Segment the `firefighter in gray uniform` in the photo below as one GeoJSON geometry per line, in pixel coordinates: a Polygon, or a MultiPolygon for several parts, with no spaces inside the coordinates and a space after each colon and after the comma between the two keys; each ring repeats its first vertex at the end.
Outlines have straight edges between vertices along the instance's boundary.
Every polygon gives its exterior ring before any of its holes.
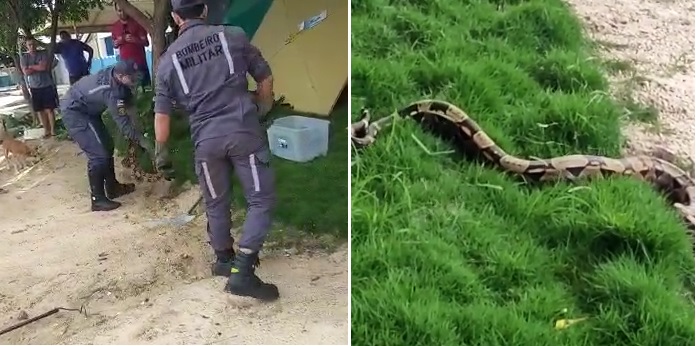
{"type": "Polygon", "coordinates": [[[116,180],[113,154],[114,150],[113,141],[106,128],[101,116],[106,108],[124,136],[138,143],[154,157],[154,148],[132,124],[129,112],[132,99],[131,87],[137,82],[137,68],[131,61],[120,61],[114,66],[101,70],[96,74],[84,77],[70,87],[61,103],[61,113],[64,124],[69,134],[87,156],[88,175],[91,192],[91,211],[108,211],[118,208],[122,204],[112,200],[135,191],[135,184],[121,184],[116,180]]]}
{"type": "Polygon", "coordinates": [[[189,114],[189,123],[194,147],[195,169],[205,202],[210,243],[218,258],[212,266],[213,275],[230,276],[224,290],[236,295],[253,297],[265,301],[271,301],[280,297],[276,285],[263,282],[255,273],[260,251],[271,227],[271,212],[275,199],[274,175],[269,165],[270,152],[260,118],[269,111],[273,103],[271,69],[257,48],[252,46],[242,28],[209,25],[205,23],[207,8],[203,0],[172,0],[172,15],[179,28],[179,35],[162,56],[156,73],[155,102],[156,166],[166,176],[172,173],[166,144],[169,134],[170,116],[173,101],[189,114]],[[239,242],[239,253],[235,254],[231,234],[231,195],[230,176],[233,170],[237,174],[247,201],[248,210],[239,242]],[[258,87],[255,94],[248,91],[247,72],[257,81],[258,87]]]}

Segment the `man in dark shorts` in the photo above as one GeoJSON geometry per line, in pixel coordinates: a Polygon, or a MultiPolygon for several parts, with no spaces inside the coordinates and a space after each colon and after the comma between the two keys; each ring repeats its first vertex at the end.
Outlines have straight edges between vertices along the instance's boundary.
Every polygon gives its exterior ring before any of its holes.
{"type": "Polygon", "coordinates": [[[44,129],[44,138],[50,137],[55,135],[55,116],[54,109],[58,107],[58,98],[56,86],[51,73],[53,66],[51,59],[48,52],[44,50],[36,50],[37,44],[34,38],[28,37],[25,42],[27,49],[27,53],[22,54],[20,61],[21,68],[26,77],[31,96],[31,102],[33,110],[38,116],[44,129]]]}
{"type": "Polygon", "coordinates": [[[89,74],[93,57],[93,49],[88,45],[80,40],[74,39],[71,36],[67,31],[61,31],[59,35],[61,39],[56,45],[55,53],[60,55],[64,61],[68,71],[70,86],[81,78],[89,74]],[[84,53],[88,53],[88,57],[86,60],[84,53]]]}

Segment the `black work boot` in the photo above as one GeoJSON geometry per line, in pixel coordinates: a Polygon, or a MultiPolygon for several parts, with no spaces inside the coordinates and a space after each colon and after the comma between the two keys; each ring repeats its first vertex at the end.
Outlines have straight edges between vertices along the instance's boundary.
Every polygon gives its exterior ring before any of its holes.
{"type": "Polygon", "coordinates": [[[269,283],[265,283],[255,275],[255,268],[258,264],[258,253],[248,254],[240,251],[236,256],[233,267],[227,283],[224,289],[228,292],[235,295],[255,298],[267,302],[273,301],[279,298],[279,292],[277,286],[269,283]]]}
{"type": "Polygon", "coordinates": [[[216,260],[211,266],[211,272],[213,276],[218,276],[229,277],[232,269],[234,265],[235,253],[233,249],[230,249],[226,251],[215,251],[216,256],[216,260]]]}
{"type": "Polygon", "coordinates": [[[107,211],[114,210],[122,205],[118,202],[113,201],[106,197],[104,179],[105,174],[103,168],[89,170],[88,175],[91,191],[91,211],[107,211]]]}
{"type": "Polygon", "coordinates": [[[112,157],[109,161],[108,168],[105,175],[105,188],[106,196],[110,199],[114,199],[118,198],[135,191],[135,184],[129,183],[123,184],[118,182],[116,178],[115,171],[115,167],[114,160],[112,157]]]}

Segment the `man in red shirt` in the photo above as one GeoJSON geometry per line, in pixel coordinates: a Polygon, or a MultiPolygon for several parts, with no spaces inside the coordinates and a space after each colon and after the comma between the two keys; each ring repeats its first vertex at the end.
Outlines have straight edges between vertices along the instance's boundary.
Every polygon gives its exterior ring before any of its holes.
{"type": "Polygon", "coordinates": [[[141,75],[140,78],[141,86],[150,86],[151,80],[149,69],[147,65],[146,58],[145,49],[149,44],[147,31],[133,19],[128,16],[117,4],[114,4],[119,19],[112,25],[111,32],[112,38],[114,43],[114,47],[119,49],[119,55],[121,60],[129,60],[135,62],[138,66],[139,71],[141,75]]]}

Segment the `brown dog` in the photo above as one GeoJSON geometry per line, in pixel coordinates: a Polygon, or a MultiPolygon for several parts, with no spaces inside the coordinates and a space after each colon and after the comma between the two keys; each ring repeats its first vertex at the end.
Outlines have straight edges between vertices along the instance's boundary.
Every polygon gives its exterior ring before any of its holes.
{"type": "Polygon", "coordinates": [[[10,167],[11,165],[17,173],[24,168],[31,159],[37,159],[35,151],[23,142],[8,136],[0,140],[0,144],[3,148],[4,157],[10,167]]]}
{"type": "Polygon", "coordinates": [[[36,151],[23,142],[12,137],[5,130],[5,125],[3,120],[2,122],[2,129],[0,129],[0,146],[2,146],[4,158],[7,162],[15,171],[17,173],[26,166],[28,162],[38,159],[36,151]]]}

